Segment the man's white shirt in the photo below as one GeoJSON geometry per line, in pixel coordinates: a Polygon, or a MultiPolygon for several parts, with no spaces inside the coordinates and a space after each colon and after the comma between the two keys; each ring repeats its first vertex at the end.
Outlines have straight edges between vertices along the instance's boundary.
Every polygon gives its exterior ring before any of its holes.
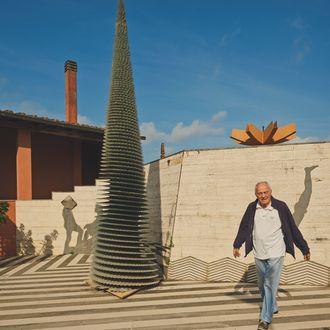
{"type": "Polygon", "coordinates": [[[285,255],[286,246],[283,237],[283,233],[281,227],[281,222],[279,216],[278,211],[270,205],[263,209],[259,203],[258,203],[256,207],[256,211],[254,219],[253,238],[253,252],[255,257],[259,259],[264,259],[275,258],[280,257],[285,255]]]}

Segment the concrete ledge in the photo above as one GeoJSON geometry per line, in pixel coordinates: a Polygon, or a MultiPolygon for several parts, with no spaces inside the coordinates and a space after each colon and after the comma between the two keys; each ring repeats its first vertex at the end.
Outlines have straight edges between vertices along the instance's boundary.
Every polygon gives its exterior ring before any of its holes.
{"type": "MultiPolygon", "coordinates": [[[[199,259],[190,256],[170,262],[169,269],[167,275],[167,280],[187,280],[232,282],[239,282],[256,283],[257,280],[255,264],[251,263],[247,264],[228,257],[220,259],[216,261],[208,263],[199,259]]],[[[330,286],[330,267],[311,261],[301,261],[288,265],[284,265],[283,271],[280,284],[294,284],[313,285],[330,286]]]]}

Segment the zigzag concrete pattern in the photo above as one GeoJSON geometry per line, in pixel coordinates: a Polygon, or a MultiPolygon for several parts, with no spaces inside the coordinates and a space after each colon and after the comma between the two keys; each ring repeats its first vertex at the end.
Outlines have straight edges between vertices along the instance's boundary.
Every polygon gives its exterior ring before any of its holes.
{"type": "MultiPolygon", "coordinates": [[[[208,263],[199,259],[190,256],[180,259],[171,262],[169,267],[168,278],[172,280],[188,280],[211,281],[220,281],[235,282],[242,281],[250,283],[257,283],[257,278],[255,264],[247,264],[231,258],[225,258],[212,262],[208,263]]],[[[302,261],[288,265],[284,265],[281,280],[281,284],[295,284],[318,285],[330,286],[330,268],[324,265],[311,261],[308,262],[302,261]]]]}
{"type": "MultiPolygon", "coordinates": [[[[41,257],[0,260],[0,329],[59,329],[63,330],[88,329],[144,329],[148,330],[181,329],[233,329],[246,330],[255,329],[258,317],[259,296],[256,286],[251,283],[202,282],[194,281],[165,281],[159,286],[145,291],[141,291],[125,300],[120,300],[110,295],[90,289],[83,281],[89,277],[90,255],[65,255],[48,258],[41,257]]],[[[279,300],[280,313],[275,318],[271,330],[311,329],[330,329],[330,287],[294,285],[285,285],[280,287],[279,300]]]]}

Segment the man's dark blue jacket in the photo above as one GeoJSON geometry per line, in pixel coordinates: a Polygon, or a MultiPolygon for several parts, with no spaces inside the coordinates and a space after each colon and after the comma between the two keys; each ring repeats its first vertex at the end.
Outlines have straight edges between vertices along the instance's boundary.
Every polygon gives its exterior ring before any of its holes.
{"type": "MultiPolygon", "coordinates": [[[[282,226],[281,226],[284,237],[286,248],[286,252],[291,254],[295,258],[294,244],[300,249],[303,255],[307,255],[309,252],[309,248],[307,243],[303,237],[300,231],[296,225],[293,217],[288,207],[285,202],[276,199],[271,196],[271,206],[278,211],[282,226]]],[[[257,200],[249,204],[241,221],[238,231],[237,235],[233,244],[234,248],[240,248],[245,241],[245,257],[249,254],[253,248],[253,239],[252,235],[254,223],[254,218],[257,204],[258,200],[257,200]]]]}

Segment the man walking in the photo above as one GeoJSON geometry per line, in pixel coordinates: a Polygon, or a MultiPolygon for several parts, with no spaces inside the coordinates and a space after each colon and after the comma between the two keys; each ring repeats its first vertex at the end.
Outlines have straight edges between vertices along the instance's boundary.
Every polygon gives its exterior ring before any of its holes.
{"type": "Polygon", "coordinates": [[[281,275],[285,253],[288,253],[295,257],[294,248],[294,243],[301,251],[306,261],[310,260],[310,250],[300,231],[296,225],[293,217],[286,203],[272,197],[272,191],[268,183],[264,181],[256,184],[255,188],[256,200],[249,204],[241,221],[233,246],[233,254],[235,258],[240,256],[240,249],[243,243],[245,243],[245,257],[253,250],[256,266],[258,281],[258,285],[262,300],[262,304],[259,321],[258,330],[268,329],[274,314],[278,312],[276,297],[281,275]]]}

